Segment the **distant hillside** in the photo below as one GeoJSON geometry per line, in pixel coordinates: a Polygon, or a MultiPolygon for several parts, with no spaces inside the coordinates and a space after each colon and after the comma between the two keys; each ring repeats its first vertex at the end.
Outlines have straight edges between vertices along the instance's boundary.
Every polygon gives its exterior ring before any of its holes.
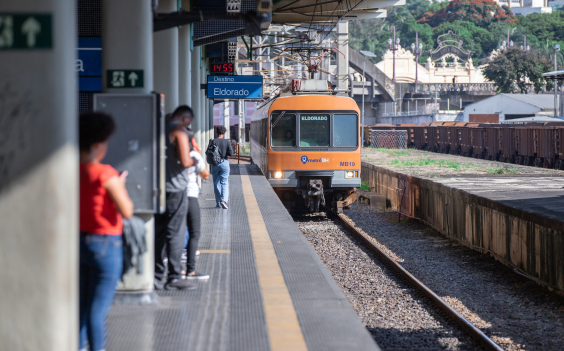
{"type": "Polygon", "coordinates": [[[458,0],[439,2],[431,2],[427,0],[409,0],[406,6],[389,8],[387,20],[366,20],[350,21],[350,46],[356,50],[366,50],[374,53],[379,57],[372,61],[378,62],[388,48],[388,41],[393,35],[393,27],[396,26],[396,37],[400,39],[400,45],[408,49],[415,40],[417,32],[424,51],[419,62],[425,62],[431,49],[435,48],[437,37],[451,30],[461,36],[464,42],[464,48],[471,51],[474,64],[477,65],[491,54],[492,50],[499,48],[503,41],[507,41],[507,30],[510,34],[510,39],[516,47],[522,46],[526,35],[527,46],[549,57],[553,54],[550,45],[559,42],[564,50],[564,11],[555,11],[550,14],[531,14],[526,17],[513,15],[507,6],[500,7],[492,0],[458,0]]]}

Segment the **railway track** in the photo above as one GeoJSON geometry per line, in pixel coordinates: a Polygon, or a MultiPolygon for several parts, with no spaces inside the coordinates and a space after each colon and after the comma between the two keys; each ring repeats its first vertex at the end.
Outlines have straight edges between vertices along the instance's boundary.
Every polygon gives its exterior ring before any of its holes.
{"type": "Polygon", "coordinates": [[[430,302],[433,306],[437,308],[461,328],[473,339],[487,350],[504,350],[489,338],[480,330],[458,313],[436,294],[382,250],[365,234],[352,225],[347,216],[343,214],[335,214],[330,217],[343,227],[347,229],[352,236],[364,245],[367,249],[378,257],[384,265],[396,274],[398,278],[416,290],[426,298],[426,302],[430,302]]]}

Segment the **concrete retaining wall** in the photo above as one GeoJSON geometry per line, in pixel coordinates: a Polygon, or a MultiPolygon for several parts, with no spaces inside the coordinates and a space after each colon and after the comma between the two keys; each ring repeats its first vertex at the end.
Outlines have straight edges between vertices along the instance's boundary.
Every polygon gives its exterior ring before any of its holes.
{"type": "Polygon", "coordinates": [[[401,207],[401,212],[412,217],[418,218],[429,224],[442,233],[473,249],[490,254],[503,263],[516,268],[554,289],[564,292],[564,222],[521,210],[457,189],[433,182],[432,180],[410,176],[362,161],[361,179],[366,181],[374,191],[385,195],[388,205],[397,210],[401,207]]]}

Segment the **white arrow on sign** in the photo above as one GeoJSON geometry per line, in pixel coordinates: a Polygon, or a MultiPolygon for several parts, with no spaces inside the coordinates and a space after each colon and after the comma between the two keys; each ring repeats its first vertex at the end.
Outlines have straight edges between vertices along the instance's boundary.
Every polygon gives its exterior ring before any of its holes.
{"type": "Polygon", "coordinates": [[[131,72],[128,78],[130,80],[132,88],[136,86],[136,81],[138,80],[138,76],[135,72],[131,72]]]}
{"type": "Polygon", "coordinates": [[[27,35],[27,43],[28,47],[33,48],[36,44],[36,37],[41,31],[41,26],[39,22],[33,17],[29,17],[22,25],[22,29],[21,27],[22,33],[23,33],[27,35]]]}

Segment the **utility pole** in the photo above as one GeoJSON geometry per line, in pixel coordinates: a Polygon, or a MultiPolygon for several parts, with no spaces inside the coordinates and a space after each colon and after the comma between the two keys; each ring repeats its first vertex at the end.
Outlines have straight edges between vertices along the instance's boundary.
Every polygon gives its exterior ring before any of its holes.
{"type": "Polygon", "coordinates": [[[229,101],[230,100],[226,99],[224,101],[224,127],[226,128],[225,139],[230,139],[230,106],[229,101]]]}
{"type": "Polygon", "coordinates": [[[396,38],[396,30],[394,25],[393,30],[393,41],[392,39],[388,39],[389,48],[393,53],[393,76],[392,81],[394,82],[396,81],[395,70],[395,53],[398,49],[399,44],[400,42],[400,38],[396,38]]]}
{"type": "MultiPolygon", "coordinates": [[[[558,116],[558,97],[557,93],[558,89],[558,80],[554,78],[554,117],[557,118],[558,116]]],[[[560,49],[560,45],[559,44],[555,44],[553,45],[554,53],[554,71],[557,71],[557,53],[560,49]]]]}

